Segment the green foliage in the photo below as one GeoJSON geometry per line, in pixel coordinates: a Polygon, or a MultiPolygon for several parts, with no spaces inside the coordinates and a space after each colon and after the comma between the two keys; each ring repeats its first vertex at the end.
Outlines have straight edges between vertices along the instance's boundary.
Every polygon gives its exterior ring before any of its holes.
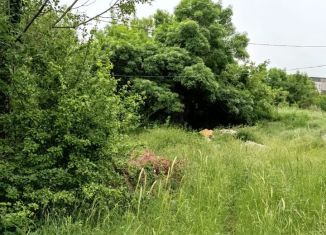
{"type": "Polygon", "coordinates": [[[167,26],[166,24],[158,28],[155,34],[157,40],[167,45],[178,46],[182,48],[186,48],[190,53],[202,57],[206,65],[211,68],[214,73],[217,74],[221,73],[229,63],[235,62],[235,58],[242,59],[249,57],[245,49],[248,42],[247,36],[235,32],[235,29],[232,23],[232,10],[229,8],[223,8],[220,3],[215,3],[210,0],[184,0],[176,7],[175,14],[175,19],[174,23],[167,26]]]}
{"type": "Polygon", "coordinates": [[[179,94],[173,92],[167,87],[160,86],[154,81],[143,79],[134,79],[133,91],[136,94],[140,94],[143,98],[144,104],[141,111],[143,117],[145,122],[151,119],[161,120],[162,121],[171,114],[176,113],[182,112],[184,107],[180,100],[179,94]],[[160,114],[162,116],[156,116],[160,114]]]}
{"type": "Polygon", "coordinates": [[[253,123],[263,118],[269,118],[273,116],[273,108],[272,104],[274,99],[274,93],[270,87],[265,84],[265,80],[267,75],[267,70],[264,64],[257,67],[251,65],[247,66],[230,65],[226,71],[222,73],[223,82],[223,86],[221,86],[220,95],[220,100],[222,100],[225,107],[229,112],[229,118],[235,122],[240,122],[253,123]]]}
{"type": "Polygon", "coordinates": [[[287,90],[289,93],[288,99],[290,104],[294,104],[294,103],[298,104],[298,106],[302,108],[306,108],[312,105],[316,104],[316,100],[318,96],[318,93],[314,83],[306,74],[302,74],[298,72],[295,74],[291,75],[290,74],[288,79],[287,90]]]}
{"type": "Polygon", "coordinates": [[[320,108],[324,111],[326,111],[326,95],[320,95],[318,103],[320,104],[318,104],[320,108]]]}
{"type": "Polygon", "coordinates": [[[255,133],[247,129],[241,129],[237,132],[236,137],[236,138],[241,140],[242,141],[246,142],[247,141],[252,141],[258,143],[260,142],[259,139],[255,134],[255,133]]]}
{"type": "Polygon", "coordinates": [[[312,80],[305,74],[299,73],[289,75],[285,71],[278,69],[274,68],[269,71],[267,82],[272,88],[276,90],[277,94],[276,99],[276,104],[284,103],[285,102],[291,105],[297,105],[302,108],[307,108],[313,105],[317,104],[318,94],[317,90],[312,80]]]}
{"type": "MultiPolygon", "coordinates": [[[[113,24],[103,31],[91,34],[89,39],[78,40],[79,32],[72,28],[53,28],[53,24],[66,9],[58,6],[56,0],[54,7],[46,6],[43,13],[36,17],[27,31],[23,31],[40,7],[41,1],[32,0],[28,1],[12,1],[8,4],[0,3],[0,99],[0,232],[26,233],[25,228],[47,215],[50,211],[69,216],[77,206],[84,212],[91,208],[100,209],[123,208],[131,198],[125,165],[129,145],[124,142],[126,133],[137,127],[140,116],[145,123],[149,121],[173,121],[197,127],[214,127],[218,124],[253,123],[261,119],[273,117],[273,103],[287,102],[304,108],[316,103],[316,93],[313,85],[307,76],[301,74],[287,75],[277,70],[268,71],[265,64],[257,66],[245,63],[247,55],[246,48],[248,41],[246,35],[237,33],[232,23],[232,10],[210,0],[182,0],[172,15],[160,10],[151,18],[132,20],[128,26],[113,24]]],[[[121,0],[111,13],[118,17],[129,15],[134,11],[136,3],[151,2],[146,0],[121,0]]],[[[247,174],[246,169],[240,167],[241,172],[233,172],[221,185],[227,181],[232,189],[245,186],[244,180],[237,181],[237,177],[247,174]]],[[[169,142],[182,149],[185,144],[183,137],[174,140],[170,134],[166,138],[155,145],[163,151],[169,142]],[[182,145],[175,143],[182,139],[182,145]]],[[[58,25],[79,25],[84,17],[68,13],[58,25]]],[[[285,116],[282,120],[302,129],[308,121],[301,117],[285,116]]],[[[197,151],[202,142],[196,134],[190,137],[197,151]]],[[[247,140],[255,140],[251,133],[241,132],[238,137],[247,140]]],[[[322,141],[313,140],[311,146],[323,146],[322,141]]],[[[142,198],[141,194],[138,202],[138,215],[142,198]]],[[[324,99],[320,98],[320,106],[324,106],[324,99]]],[[[235,161],[236,166],[242,165],[235,161]]],[[[136,179],[135,175],[128,176],[136,179]]]]}
{"type": "Polygon", "coordinates": [[[144,96],[143,112],[146,116],[145,120],[165,120],[169,115],[174,121],[188,124],[194,127],[213,127],[221,123],[253,123],[259,119],[271,117],[274,93],[265,83],[267,74],[264,65],[258,66],[247,65],[241,66],[237,64],[237,60],[245,59],[248,55],[245,50],[248,40],[245,35],[236,33],[231,20],[232,10],[209,0],[183,0],[172,15],[159,10],[152,18],[131,21],[130,27],[126,26],[113,25],[97,35],[98,47],[102,49],[102,58],[109,57],[113,65],[112,73],[119,79],[119,84],[126,84],[130,82],[136,91],[144,96]]]}
{"type": "MultiPolygon", "coordinates": [[[[7,63],[7,57],[10,52],[10,43],[13,39],[14,36],[12,24],[10,24],[10,16],[5,12],[8,12],[8,5],[1,1],[0,6],[0,88],[1,86],[0,93],[0,113],[3,113],[8,112],[9,107],[8,102],[9,102],[7,92],[7,86],[9,82],[9,67],[7,63]]],[[[0,136],[4,135],[3,134],[3,128],[0,123],[0,136]]]]}
{"type": "Polygon", "coordinates": [[[161,25],[168,25],[172,23],[173,21],[173,16],[168,13],[168,12],[160,10],[156,10],[158,11],[154,14],[154,24],[156,28],[160,26],[161,25]]]}
{"type": "Polygon", "coordinates": [[[217,81],[216,82],[215,77],[211,70],[202,63],[198,63],[191,66],[186,66],[180,76],[175,78],[176,81],[180,82],[180,84],[189,90],[198,90],[202,92],[207,96],[207,100],[209,100],[213,103],[216,99],[216,96],[219,85],[217,81]]]}
{"type": "MultiPolygon", "coordinates": [[[[10,232],[25,233],[21,228],[26,228],[52,210],[69,215],[74,207],[82,206],[81,209],[91,207],[94,201],[108,208],[118,207],[127,204],[129,192],[123,173],[126,159],[127,147],[124,143],[124,137],[126,133],[137,126],[138,119],[137,110],[139,106],[140,95],[127,93],[128,87],[117,88],[117,81],[110,76],[112,65],[107,58],[100,58],[96,45],[91,38],[82,43],[78,40],[76,29],[56,29],[51,26],[61,13],[49,6],[45,7],[46,13],[38,18],[27,32],[17,41],[17,35],[40,7],[40,1],[24,1],[24,7],[21,13],[21,22],[17,22],[15,31],[11,28],[4,10],[0,12],[1,43],[5,44],[1,49],[0,61],[1,83],[1,107],[8,106],[7,110],[0,113],[0,233],[10,232]]],[[[67,22],[78,22],[78,16],[67,15],[67,22]]]]}
{"type": "Polygon", "coordinates": [[[307,127],[308,126],[309,116],[307,113],[298,110],[296,111],[288,110],[290,111],[285,111],[278,115],[278,116],[277,120],[282,122],[283,123],[287,126],[291,128],[307,127]]]}
{"type": "Polygon", "coordinates": [[[185,49],[194,55],[198,56],[202,56],[209,53],[210,46],[208,41],[201,31],[199,24],[195,21],[190,20],[186,20],[179,23],[172,24],[169,28],[168,33],[164,30],[158,30],[158,33],[156,35],[156,39],[168,46],[177,46],[185,49]]]}
{"type": "Polygon", "coordinates": [[[109,211],[103,213],[106,218],[102,220],[95,217],[96,224],[86,216],[75,222],[69,218],[49,217],[46,225],[33,234],[62,234],[77,235],[126,234],[149,235],[154,233],[159,234],[235,234],[239,235],[262,234],[325,234],[326,230],[325,196],[326,164],[325,156],[326,144],[319,134],[326,133],[326,114],[318,111],[302,110],[291,108],[283,108],[279,110],[280,116],[286,115],[307,116],[309,122],[315,121],[320,127],[312,129],[309,125],[291,128],[282,120],[270,122],[263,122],[251,127],[237,128],[253,135],[260,139],[268,147],[247,146],[241,141],[226,135],[217,135],[209,142],[196,132],[190,132],[183,129],[170,127],[159,127],[152,129],[147,129],[129,137],[129,141],[139,143],[143,150],[150,149],[159,155],[183,161],[185,166],[185,174],[178,189],[174,190],[164,187],[165,183],[158,181],[153,185],[141,186],[134,197],[139,206],[137,210],[127,210],[123,217],[109,211]]]}

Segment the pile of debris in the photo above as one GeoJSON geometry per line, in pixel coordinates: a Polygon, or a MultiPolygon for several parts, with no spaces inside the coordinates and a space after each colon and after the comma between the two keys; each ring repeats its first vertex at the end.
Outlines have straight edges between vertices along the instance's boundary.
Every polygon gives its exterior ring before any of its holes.
{"type": "Polygon", "coordinates": [[[173,162],[166,158],[157,156],[153,153],[148,151],[141,156],[135,159],[133,159],[129,161],[129,165],[133,167],[140,168],[138,169],[149,167],[153,169],[155,175],[168,175],[170,169],[171,169],[173,162]]]}
{"type": "Polygon", "coordinates": [[[127,182],[130,188],[133,189],[139,184],[150,185],[155,185],[156,181],[162,179],[166,180],[164,185],[173,188],[177,188],[183,178],[185,165],[184,161],[176,160],[173,161],[167,158],[158,156],[152,152],[147,151],[138,157],[130,160],[128,164],[129,166],[129,174],[127,178],[127,182]]]}

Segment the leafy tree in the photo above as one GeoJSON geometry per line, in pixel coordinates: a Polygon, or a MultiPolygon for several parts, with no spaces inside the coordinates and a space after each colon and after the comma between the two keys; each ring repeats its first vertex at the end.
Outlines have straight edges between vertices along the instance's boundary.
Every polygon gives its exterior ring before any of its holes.
{"type": "Polygon", "coordinates": [[[288,74],[284,71],[279,69],[274,68],[269,71],[267,82],[270,86],[278,92],[277,100],[276,98],[277,103],[281,103],[285,101],[291,105],[297,105],[302,108],[306,108],[312,105],[316,104],[318,96],[317,90],[312,80],[306,75],[298,72],[295,74],[288,74]]]}
{"type": "Polygon", "coordinates": [[[288,100],[287,100],[289,93],[286,89],[286,85],[288,77],[287,73],[283,70],[275,68],[273,68],[268,71],[267,81],[266,79],[266,81],[268,85],[272,87],[276,94],[275,99],[274,101],[275,105],[283,104],[284,103],[288,103],[288,100]]]}
{"type": "Polygon", "coordinates": [[[174,19],[172,14],[171,16],[169,13],[169,12],[164,11],[160,10],[159,10],[155,13],[154,18],[154,26],[157,28],[162,25],[168,25],[172,23],[174,19]]]}
{"type": "Polygon", "coordinates": [[[178,94],[170,89],[173,85],[173,78],[176,74],[180,74],[185,66],[191,64],[191,58],[186,50],[179,48],[170,48],[159,44],[149,37],[147,31],[148,27],[151,27],[151,23],[145,20],[136,20],[132,22],[132,27],[121,25],[114,25],[105,30],[105,32],[99,32],[96,37],[97,47],[102,49],[100,58],[104,60],[109,58],[113,65],[112,71],[112,75],[116,77],[121,87],[131,82],[132,86],[131,93],[143,95],[143,106],[141,111],[144,122],[151,120],[163,120],[167,117],[183,111],[183,105],[178,94]]]}
{"type": "Polygon", "coordinates": [[[201,31],[200,26],[198,23],[192,20],[186,20],[180,23],[175,23],[169,26],[168,30],[162,29],[158,30],[156,35],[156,39],[166,45],[173,47],[173,46],[183,48],[189,52],[196,56],[203,56],[210,52],[210,46],[208,41],[201,31]]]}
{"type": "Polygon", "coordinates": [[[275,94],[271,87],[266,84],[267,72],[266,65],[264,64],[257,66],[251,65],[241,66],[232,64],[234,65],[229,65],[227,70],[221,76],[223,80],[220,91],[220,95],[219,99],[224,110],[229,110],[224,114],[233,122],[237,123],[241,122],[252,123],[264,118],[269,119],[273,114],[273,109],[272,105],[274,100],[275,94]]]}
{"type": "MultiPolygon", "coordinates": [[[[24,1],[24,7],[16,11],[14,23],[5,4],[1,5],[0,18],[1,60],[0,64],[1,82],[1,107],[8,107],[5,112],[0,112],[0,125],[1,129],[0,148],[0,234],[10,231],[24,233],[21,228],[30,224],[31,220],[41,217],[51,209],[70,213],[72,208],[82,204],[86,206],[95,200],[108,207],[125,204],[128,199],[128,190],[123,171],[126,148],[123,142],[124,134],[137,125],[138,116],[136,112],[140,96],[127,94],[124,88],[117,91],[117,81],[110,76],[112,65],[108,59],[101,59],[98,53],[99,49],[92,39],[81,43],[78,39],[75,27],[67,27],[86,24],[87,19],[68,13],[67,8],[55,7],[37,1],[24,1]],[[68,25],[64,30],[56,27],[68,25]]],[[[122,10],[130,9],[136,1],[123,1],[122,10]]]]}
{"type": "Polygon", "coordinates": [[[289,93],[288,98],[289,103],[292,104],[298,104],[299,107],[306,108],[312,105],[316,104],[316,100],[318,96],[318,93],[314,83],[306,74],[304,74],[297,72],[296,74],[290,75],[288,77],[288,82],[286,88],[286,89],[289,93]]]}
{"type": "MultiPolygon", "coordinates": [[[[176,7],[175,14],[176,23],[174,27],[170,27],[166,30],[162,29],[167,35],[165,41],[168,45],[176,45],[181,47],[185,47],[200,48],[204,50],[200,56],[202,57],[206,65],[211,68],[214,73],[218,75],[224,70],[227,64],[235,62],[235,59],[244,59],[248,57],[246,50],[248,40],[246,36],[242,34],[236,33],[235,28],[232,23],[232,10],[229,8],[223,8],[220,3],[215,3],[210,0],[182,0],[180,4],[176,7]],[[182,40],[186,40],[189,39],[187,43],[180,41],[169,40],[169,34],[176,34],[176,36],[182,40]],[[192,44],[191,40],[195,40],[192,44]],[[198,44],[196,45],[190,46],[193,44],[198,44]]],[[[194,53],[196,54],[196,51],[189,50],[194,53]]],[[[162,34],[160,29],[158,34],[162,34]]]]}
{"type": "Polygon", "coordinates": [[[165,86],[154,81],[146,79],[142,79],[136,78],[133,82],[132,92],[136,94],[140,94],[143,98],[144,103],[141,110],[143,121],[146,122],[149,120],[157,120],[164,121],[167,117],[172,116],[176,113],[180,113],[184,110],[184,106],[178,94],[172,91],[169,86],[165,86]]]}
{"type": "Polygon", "coordinates": [[[321,110],[326,111],[326,95],[324,94],[323,94],[319,96],[318,104],[321,109],[321,110]]]}
{"type": "Polygon", "coordinates": [[[213,127],[221,123],[252,123],[261,118],[271,117],[274,93],[267,86],[265,81],[267,74],[264,64],[258,68],[250,65],[242,66],[237,65],[237,60],[245,60],[248,55],[245,49],[248,42],[246,35],[236,33],[231,20],[232,12],[230,8],[223,8],[220,3],[215,3],[210,0],[183,0],[176,9],[173,15],[159,10],[152,18],[131,21],[130,26],[113,25],[98,35],[98,43],[102,46],[103,59],[108,55],[113,65],[113,74],[123,84],[132,83],[136,92],[143,94],[144,104],[142,113],[146,113],[147,120],[163,120],[169,116],[175,121],[189,124],[193,127],[213,127]],[[238,80],[238,76],[247,81],[238,80]]]}

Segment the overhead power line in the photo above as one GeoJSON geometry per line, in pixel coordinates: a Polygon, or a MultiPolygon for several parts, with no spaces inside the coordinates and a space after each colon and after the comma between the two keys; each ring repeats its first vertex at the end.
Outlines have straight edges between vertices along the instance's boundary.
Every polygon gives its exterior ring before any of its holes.
{"type": "MultiPolygon", "coordinates": [[[[298,48],[326,48],[326,45],[304,45],[286,44],[279,44],[261,43],[250,42],[247,44],[255,46],[276,47],[281,47],[298,48]]],[[[134,25],[130,25],[120,24],[119,25],[125,26],[129,28],[137,28],[141,29],[148,30],[148,28],[134,25]]],[[[109,20],[108,23],[111,23],[109,20]]]]}
{"type": "Polygon", "coordinates": [[[287,69],[287,71],[304,70],[302,69],[313,69],[317,68],[326,67],[326,64],[324,65],[311,66],[305,67],[301,67],[297,68],[287,69]]]}
{"type": "Polygon", "coordinates": [[[113,77],[131,78],[188,78],[192,77],[190,78],[196,78],[201,77],[203,76],[197,75],[188,76],[182,75],[126,75],[112,74],[113,77]]]}
{"type": "Polygon", "coordinates": [[[277,44],[261,43],[249,43],[247,44],[257,46],[274,47],[281,47],[298,48],[326,48],[326,45],[299,45],[283,44],[277,44]]]}

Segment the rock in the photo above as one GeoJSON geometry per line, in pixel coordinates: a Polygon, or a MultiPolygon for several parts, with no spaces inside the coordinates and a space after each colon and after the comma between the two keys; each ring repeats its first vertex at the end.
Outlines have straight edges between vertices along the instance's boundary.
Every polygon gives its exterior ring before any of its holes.
{"type": "Polygon", "coordinates": [[[251,141],[246,141],[245,144],[247,146],[251,146],[261,148],[267,148],[267,146],[265,145],[259,144],[255,142],[251,141]]]}
{"type": "Polygon", "coordinates": [[[239,132],[238,131],[231,129],[221,129],[220,132],[222,134],[235,135],[239,132]]]}
{"type": "Polygon", "coordinates": [[[209,139],[211,139],[213,137],[214,131],[213,130],[205,129],[199,132],[199,133],[203,136],[209,139]]]}

